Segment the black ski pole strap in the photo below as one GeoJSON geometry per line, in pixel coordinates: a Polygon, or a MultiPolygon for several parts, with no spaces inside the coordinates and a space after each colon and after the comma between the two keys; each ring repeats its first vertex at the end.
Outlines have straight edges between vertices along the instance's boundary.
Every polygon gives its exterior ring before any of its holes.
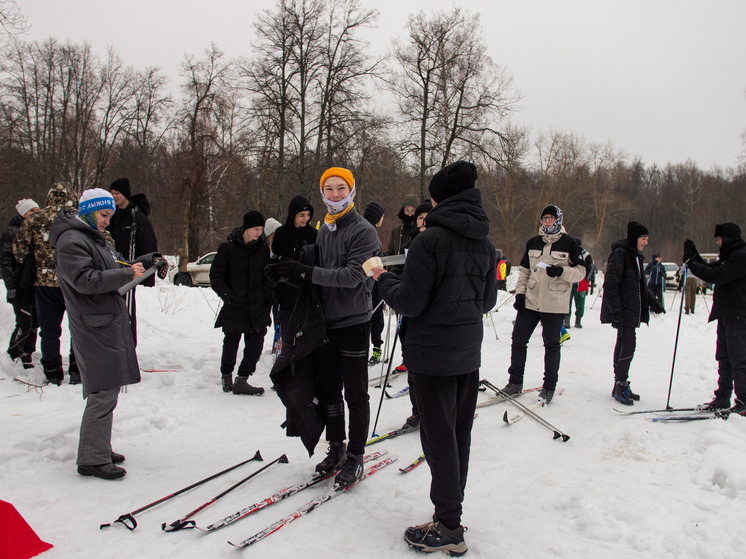
{"type": "MultiPolygon", "coordinates": [[[[131,531],[135,530],[137,526],[137,522],[134,517],[130,512],[119,517],[114,523],[120,523],[124,526],[131,531]]],[[[111,525],[109,524],[103,524],[99,527],[102,529],[111,525]]]]}

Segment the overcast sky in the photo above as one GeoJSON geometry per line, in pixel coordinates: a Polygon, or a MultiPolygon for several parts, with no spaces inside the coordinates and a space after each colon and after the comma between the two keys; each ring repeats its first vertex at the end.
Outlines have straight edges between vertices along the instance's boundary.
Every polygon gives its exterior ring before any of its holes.
{"type": "MultiPolygon", "coordinates": [[[[640,156],[645,164],[679,163],[691,158],[703,168],[732,166],[743,149],[740,134],[746,129],[746,0],[717,1],[665,0],[584,1],[542,0],[495,0],[456,3],[481,15],[482,34],[494,61],[510,70],[522,94],[521,109],[512,120],[538,131],[556,130],[581,134],[590,142],[612,141],[630,156],[640,156]]],[[[17,0],[32,25],[28,40],[43,40],[51,36],[79,43],[87,41],[101,54],[110,44],[127,64],[139,69],[158,65],[177,85],[179,66],[186,53],[201,56],[212,40],[230,57],[250,56],[255,14],[276,4],[269,0],[17,0]]],[[[378,28],[369,34],[372,53],[387,52],[394,37],[402,36],[408,15],[421,10],[450,10],[455,2],[442,0],[363,0],[363,5],[379,9],[378,28]]]]}

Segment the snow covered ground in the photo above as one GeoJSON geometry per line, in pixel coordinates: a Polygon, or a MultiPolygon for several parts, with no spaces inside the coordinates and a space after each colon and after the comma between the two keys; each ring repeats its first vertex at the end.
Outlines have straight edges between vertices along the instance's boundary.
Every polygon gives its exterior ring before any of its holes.
{"type": "MultiPolygon", "coordinates": [[[[143,373],[143,381],[121,394],[115,414],[113,448],[126,456],[127,477],[116,482],[78,476],[75,464],[80,418],[84,406],[80,386],[46,386],[40,392],[12,380],[42,383],[41,368],[26,372],[3,352],[0,358],[0,416],[3,422],[0,449],[0,499],[12,502],[42,539],[55,545],[42,558],[169,557],[363,557],[412,558],[418,556],[402,539],[404,528],[430,519],[429,472],[426,464],[405,475],[398,471],[421,453],[418,435],[410,434],[376,446],[399,456],[399,461],[317,510],[248,549],[239,552],[225,542],[246,539],[326,489],[315,487],[210,535],[194,531],[163,533],[161,523],[174,521],[261,466],[255,462],[137,516],[139,527],[133,533],[118,525],[101,531],[98,526],[260,452],[267,462],[286,452],[290,464],[276,464],[195,517],[200,526],[206,525],[267,496],[286,485],[305,479],[325,452],[323,440],[310,460],[298,439],[287,438],[280,428],[285,410],[270,387],[270,335],[253,382],[268,389],[263,397],[239,397],[221,392],[219,369],[222,333],[212,328],[220,299],[209,289],[177,287],[159,281],[155,289],[138,289],[139,359],[143,373]]],[[[509,427],[501,419],[509,403],[480,409],[474,424],[470,474],[464,507],[470,558],[741,558],[746,548],[746,418],[673,424],[650,423],[642,416],[623,417],[612,409],[624,407],[611,400],[614,330],[599,323],[600,300],[589,297],[582,330],[574,329],[563,347],[559,386],[566,390],[540,414],[572,437],[565,444],[529,417],[509,427]]],[[[670,404],[681,408],[708,401],[716,384],[715,332],[700,296],[696,315],[683,317],[670,404]]],[[[641,328],[630,380],[642,399],[633,409],[661,408],[666,404],[678,312],[678,299],[674,310],[641,328]]],[[[482,376],[502,387],[507,380],[513,312],[510,301],[485,323],[482,376]]],[[[384,401],[378,433],[400,427],[409,413],[408,398],[384,401]]],[[[526,385],[541,385],[543,354],[539,329],[530,343],[526,385]]],[[[10,305],[0,304],[0,340],[6,344],[14,324],[10,305]]],[[[372,416],[378,405],[380,390],[371,389],[372,416]]],[[[394,392],[405,386],[405,378],[393,380],[394,392]]],[[[65,329],[63,349],[70,343],[65,329]]]]}

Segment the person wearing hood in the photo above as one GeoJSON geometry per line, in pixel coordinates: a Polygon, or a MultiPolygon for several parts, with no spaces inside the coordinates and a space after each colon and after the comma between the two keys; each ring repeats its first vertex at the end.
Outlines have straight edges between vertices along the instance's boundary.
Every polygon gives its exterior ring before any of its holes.
{"type": "MultiPolygon", "coordinates": [[[[116,465],[124,461],[124,456],[113,451],[111,445],[113,414],[121,387],[140,382],[140,372],[129,322],[130,318],[123,297],[116,293],[118,289],[140,276],[161,257],[156,253],[145,255],[124,265],[120,262],[123,258],[105,238],[104,231],[116,209],[113,197],[105,190],[96,188],[84,191],[79,201],[77,214],[71,209],[60,211],[50,230],[49,241],[54,248],[59,282],[67,308],[72,342],[78,360],[86,406],[82,417],[77,459],[77,470],[80,475],[98,477],[104,479],[117,479],[126,475],[126,470],[116,465]]],[[[168,269],[164,266],[158,272],[164,278],[168,269]]]]}
{"type": "MultiPolygon", "coordinates": [[[[369,362],[370,367],[381,362],[382,358],[384,319],[384,306],[381,299],[377,284],[374,284],[372,292],[372,303],[374,310],[371,320],[371,341],[373,349],[369,362]]],[[[375,201],[371,201],[366,206],[363,212],[363,217],[372,225],[377,229],[380,228],[383,222],[385,213],[385,206],[379,202],[375,201]]],[[[383,256],[382,249],[377,256],[383,256]]]]}
{"type": "Polygon", "coordinates": [[[708,263],[700,256],[694,243],[687,239],[684,244],[684,262],[694,276],[714,285],[713,302],[708,321],[717,320],[717,334],[716,357],[718,364],[718,387],[714,393],[715,397],[707,406],[710,410],[730,408],[730,400],[734,390],[736,398],[734,406],[730,409],[731,413],[746,415],[746,243],[741,237],[741,229],[737,224],[728,222],[715,226],[715,234],[719,248],[719,257],[716,262],[708,263]]]}
{"type": "MultiPolygon", "coordinates": [[[[137,258],[145,254],[157,252],[157,239],[152,225],[149,219],[151,208],[145,194],[138,194],[132,195],[130,183],[127,178],[119,178],[112,182],[109,189],[115,201],[117,209],[107,228],[115,242],[116,250],[126,257],[137,258]],[[134,248],[130,245],[134,240],[134,248]]],[[[155,285],[155,278],[145,280],[142,285],[151,287],[155,285]]]]}
{"type": "Polygon", "coordinates": [[[552,400],[558,379],[560,360],[560,337],[563,320],[570,310],[570,296],[573,284],[585,278],[586,270],[581,254],[581,248],[575,239],[567,234],[563,224],[563,213],[559,207],[549,204],[540,213],[541,224],[538,235],[528,240],[519,268],[514,307],[517,311],[512,337],[508,385],[503,390],[509,394],[522,392],[528,343],[537,325],[541,322],[545,352],[543,386],[538,398],[548,404],[552,400]]]}
{"type": "MultiPolygon", "coordinates": [[[[416,210],[420,203],[419,197],[413,193],[405,195],[400,209],[397,215],[401,222],[400,224],[392,229],[386,253],[388,255],[394,255],[403,254],[404,246],[412,237],[415,229],[414,216],[416,210]]],[[[395,273],[401,273],[400,267],[395,273]]]]}
{"type": "Polygon", "coordinates": [[[33,368],[32,355],[36,349],[37,331],[38,327],[33,298],[33,287],[23,285],[22,278],[23,271],[21,264],[14,258],[12,246],[22,222],[39,210],[38,204],[31,199],[21,199],[15,207],[16,212],[0,238],[0,273],[5,284],[7,302],[13,306],[16,323],[10,339],[8,353],[13,361],[20,359],[25,369],[33,368]]]}
{"type": "Polygon", "coordinates": [[[658,313],[665,311],[648,287],[644,271],[644,258],[641,251],[648,245],[649,230],[639,222],[628,222],[626,239],[620,240],[612,244],[612,251],[608,259],[604,278],[601,314],[601,323],[610,324],[617,330],[617,338],[613,356],[615,382],[612,396],[623,405],[632,405],[641,397],[632,392],[628,378],[630,366],[634,355],[636,343],[636,329],[643,323],[648,324],[650,309],[658,313]]]}
{"type": "Polygon", "coordinates": [[[317,236],[318,265],[313,266],[290,259],[285,259],[274,266],[275,273],[281,277],[309,282],[320,287],[326,343],[315,349],[313,356],[317,376],[318,398],[325,417],[326,437],[329,442],[327,457],[316,466],[316,473],[327,475],[339,470],[335,478],[335,485],[342,488],[350,486],[362,478],[364,450],[367,439],[370,415],[368,388],[368,358],[372,309],[371,293],[373,281],[367,277],[362,267],[364,262],[380,253],[380,242],[375,229],[355,208],[356,184],[351,171],[345,168],[333,167],[326,170],[319,179],[320,193],[327,212],[317,236]],[[349,412],[348,438],[345,429],[345,401],[349,412]]]}
{"type": "Polygon", "coordinates": [[[482,315],[494,307],[497,299],[496,251],[489,237],[490,224],[481,202],[481,193],[476,187],[477,169],[471,162],[459,161],[443,168],[434,175],[429,186],[433,209],[427,215],[425,230],[418,233],[411,243],[401,278],[376,266],[373,271],[384,301],[408,321],[407,329],[402,341],[404,364],[411,373],[413,390],[419,403],[421,444],[431,472],[430,497],[435,509],[432,522],[407,528],[403,537],[408,544],[422,551],[440,551],[459,556],[467,551],[461,517],[468,470],[472,426],[478,393],[483,333],[482,315]]]}
{"type": "MultiPolygon", "coordinates": [[[[62,358],[60,352],[60,338],[62,334],[62,323],[66,308],[57,273],[54,250],[49,240],[51,227],[60,211],[77,209],[78,202],[73,193],[71,184],[64,182],[57,182],[52,185],[47,195],[47,206],[33,214],[22,223],[13,242],[13,253],[16,260],[25,265],[25,260],[32,257],[35,267],[33,284],[34,290],[34,299],[39,327],[39,335],[41,339],[41,363],[48,382],[60,386],[64,378],[62,358]]],[[[70,349],[68,371],[70,384],[80,384],[80,375],[72,345],[70,349]]]]}
{"type": "Polygon", "coordinates": [[[220,296],[224,303],[215,324],[215,328],[222,327],[224,336],[220,370],[223,392],[236,394],[259,395],[264,394],[264,388],[251,386],[247,378],[254,373],[262,350],[265,335],[270,322],[271,289],[263,269],[269,261],[269,249],[262,237],[265,220],[260,212],[252,210],[244,215],[242,227],[234,229],[226,241],[220,244],[210,270],[211,287],[220,296]],[[234,383],[232,375],[242,335],[244,339],[244,352],[234,383]]]}

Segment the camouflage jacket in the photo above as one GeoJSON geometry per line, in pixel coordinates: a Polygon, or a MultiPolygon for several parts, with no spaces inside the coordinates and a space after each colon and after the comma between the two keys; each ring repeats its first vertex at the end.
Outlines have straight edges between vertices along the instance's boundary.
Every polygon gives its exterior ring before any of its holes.
{"type": "Polygon", "coordinates": [[[13,254],[18,262],[22,263],[31,253],[35,257],[36,273],[34,285],[42,287],[59,287],[54,257],[55,252],[49,241],[49,231],[60,210],[73,208],[77,210],[77,200],[69,183],[59,182],[51,186],[47,196],[47,207],[35,213],[23,222],[13,242],[13,254]]]}

